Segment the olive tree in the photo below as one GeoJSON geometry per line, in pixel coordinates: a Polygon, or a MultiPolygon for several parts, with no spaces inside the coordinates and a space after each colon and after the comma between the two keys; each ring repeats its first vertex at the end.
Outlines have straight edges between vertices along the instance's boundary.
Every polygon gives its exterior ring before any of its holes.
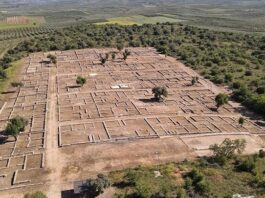
{"type": "Polygon", "coordinates": [[[11,85],[13,87],[23,87],[25,85],[21,82],[12,82],[11,85]]]}
{"type": "Polygon", "coordinates": [[[238,121],[238,122],[242,127],[245,121],[243,117],[240,117],[238,121]]]}
{"type": "Polygon", "coordinates": [[[198,83],[199,77],[197,76],[196,76],[192,77],[192,79],[191,84],[194,85],[197,83],[198,83]]]}
{"type": "Polygon", "coordinates": [[[226,94],[222,93],[218,94],[215,98],[215,102],[216,102],[217,109],[225,104],[229,103],[228,102],[228,96],[226,94]]]}
{"type": "Polygon", "coordinates": [[[123,50],[124,46],[122,43],[118,43],[117,45],[117,49],[121,52],[123,50]]]}
{"type": "Polygon", "coordinates": [[[79,76],[78,76],[76,80],[76,83],[81,86],[83,86],[86,82],[86,78],[79,76]]]}
{"type": "Polygon", "coordinates": [[[5,130],[5,134],[9,136],[9,135],[14,137],[16,142],[17,138],[17,135],[18,137],[19,133],[24,131],[26,126],[28,125],[28,120],[22,117],[18,116],[17,116],[13,118],[9,120],[9,121],[7,125],[5,130]]]}
{"type": "Polygon", "coordinates": [[[246,144],[246,140],[244,139],[240,139],[232,140],[228,138],[226,138],[220,145],[216,144],[210,145],[209,149],[213,152],[212,160],[213,158],[213,160],[221,165],[224,165],[227,160],[232,158],[237,154],[243,154],[241,153],[245,150],[246,144]]]}
{"type": "Polygon", "coordinates": [[[105,55],[105,58],[101,53],[100,56],[100,61],[103,66],[107,61],[109,55],[105,55]]]}
{"type": "Polygon", "coordinates": [[[111,183],[108,177],[102,174],[98,174],[96,179],[88,179],[85,184],[85,185],[82,186],[82,193],[83,197],[91,198],[92,197],[96,197],[104,192],[104,190],[110,186],[111,184],[111,183]]]}
{"type": "Polygon", "coordinates": [[[50,59],[53,64],[56,64],[57,63],[57,59],[55,55],[50,54],[46,57],[50,59]]]}
{"type": "Polygon", "coordinates": [[[158,101],[164,100],[163,99],[163,97],[167,97],[168,96],[168,92],[166,87],[154,87],[152,90],[153,95],[154,93],[154,98],[158,101]]]}
{"type": "Polygon", "coordinates": [[[126,50],[123,52],[123,59],[126,60],[131,53],[130,52],[128,49],[124,49],[126,50]]]}
{"type": "Polygon", "coordinates": [[[116,55],[113,51],[112,56],[112,60],[115,60],[116,56],[116,55]]]}

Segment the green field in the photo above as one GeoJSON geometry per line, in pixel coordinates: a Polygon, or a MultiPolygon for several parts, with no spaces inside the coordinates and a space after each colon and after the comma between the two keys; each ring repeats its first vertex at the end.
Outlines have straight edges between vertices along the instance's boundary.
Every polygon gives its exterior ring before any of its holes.
{"type": "Polygon", "coordinates": [[[101,25],[110,24],[128,25],[137,25],[150,24],[161,23],[170,22],[172,23],[181,22],[184,20],[175,19],[177,18],[172,18],[164,16],[149,16],[151,17],[140,15],[133,15],[135,16],[122,17],[110,18],[105,22],[100,22],[95,24],[101,25]]]}
{"type": "Polygon", "coordinates": [[[14,29],[21,28],[35,27],[39,27],[40,25],[45,23],[45,21],[44,17],[40,17],[36,16],[37,17],[25,17],[29,20],[28,21],[24,23],[20,18],[21,17],[16,17],[18,18],[16,23],[9,23],[5,21],[4,20],[0,21],[0,30],[14,29]]]}
{"type": "Polygon", "coordinates": [[[8,40],[0,41],[0,58],[2,58],[2,57],[8,49],[10,49],[16,46],[21,40],[22,39],[11,39],[13,40],[8,40]]]}
{"type": "Polygon", "coordinates": [[[8,87],[9,87],[11,82],[14,81],[14,80],[19,73],[22,67],[21,61],[17,61],[12,64],[12,67],[8,67],[10,68],[6,69],[7,79],[0,79],[0,105],[1,107],[1,103],[4,96],[2,93],[2,92],[6,91],[8,87]]]}

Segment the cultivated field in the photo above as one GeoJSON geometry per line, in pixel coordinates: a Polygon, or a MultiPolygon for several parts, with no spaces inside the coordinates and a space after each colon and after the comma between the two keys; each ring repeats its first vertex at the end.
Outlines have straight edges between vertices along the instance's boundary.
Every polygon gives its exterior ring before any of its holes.
{"type": "Polygon", "coordinates": [[[73,181],[87,178],[100,172],[106,172],[141,165],[145,165],[192,158],[209,153],[208,148],[210,144],[222,142],[227,137],[232,139],[245,138],[248,144],[246,152],[253,153],[264,147],[265,128],[256,124],[255,120],[247,119],[243,126],[238,124],[239,114],[236,106],[233,102],[223,106],[216,111],[214,99],[217,93],[225,91],[201,77],[196,85],[191,85],[192,77],[198,75],[173,58],[160,55],[152,48],[129,48],[131,54],[125,62],[121,54],[115,49],[91,49],[49,52],[57,56],[57,65],[48,64],[44,61],[49,53],[35,53],[24,59],[24,68],[20,78],[25,86],[14,92],[6,94],[6,102],[0,111],[0,126],[3,131],[8,119],[18,115],[28,118],[30,122],[25,132],[21,134],[16,142],[10,137],[10,142],[0,145],[0,188],[3,192],[3,197],[15,197],[20,190],[11,191],[7,189],[26,186],[32,189],[45,190],[50,197],[60,197],[60,191],[71,189],[73,181]],[[162,102],[153,102],[151,89],[156,86],[164,86],[168,88],[169,96],[162,102]],[[100,54],[117,52],[115,60],[108,60],[103,66],[100,61],[100,54]],[[77,76],[86,77],[87,83],[82,87],[76,85],[77,76]]]}
{"type": "Polygon", "coordinates": [[[136,15],[132,15],[134,16],[123,17],[111,18],[107,19],[107,22],[103,22],[95,23],[99,25],[111,24],[128,25],[138,25],[149,24],[164,23],[168,22],[175,23],[184,21],[176,18],[171,18],[164,16],[150,16],[136,15]]]}
{"type": "Polygon", "coordinates": [[[7,17],[0,21],[0,30],[9,29],[20,28],[33,27],[37,27],[40,25],[45,23],[45,18],[41,16],[30,17],[26,16],[14,16],[10,17],[7,17]]]}

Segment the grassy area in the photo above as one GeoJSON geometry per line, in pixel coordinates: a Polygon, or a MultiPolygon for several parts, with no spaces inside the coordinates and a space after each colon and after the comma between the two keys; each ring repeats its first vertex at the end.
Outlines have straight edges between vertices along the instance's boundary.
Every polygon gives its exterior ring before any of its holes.
{"type": "Polygon", "coordinates": [[[135,16],[123,17],[111,18],[107,19],[107,22],[103,22],[95,23],[99,25],[111,24],[128,25],[138,25],[149,24],[162,23],[169,22],[173,23],[177,22],[181,22],[182,20],[177,19],[164,16],[149,16],[151,17],[140,15],[133,15],[135,16]]]}
{"type": "Polygon", "coordinates": [[[19,18],[21,17],[17,17],[17,22],[9,22],[3,21],[5,20],[0,21],[0,30],[13,29],[19,28],[34,27],[39,27],[40,25],[45,23],[45,21],[44,17],[40,17],[36,16],[37,17],[23,17],[27,19],[27,21],[26,22],[21,19],[19,18]]]}
{"type": "Polygon", "coordinates": [[[10,49],[16,46],[21,40],[22,39],[11,39],[13,40],[8,40],[0,41],[0,58],[2,58],[5,53],[10,49]]]}
{"type": "MultiPolygon", "coordinates": [[[[21,61],[17,61],[11,64],[13,65],[5,70],[7,74],[7,78],[5,79],[0,79],[0,93],[1,93],[7,90],[8,88],[8,87],[12,81],[14,81],[15,78],[19,73],[21,69],[22,63],[21,61]]],[[[0,100],[5,96],[1,94],[0,96],[0,100]]]]}
{"type": "MultiPolygon", "coordinates": [[[[209,186],[210,192],[208,195],[204,195],[203,197],[231,197],[235,194],[254,195],[261,198],[264,197],[265,191],[253,185],[253,181],[255,181],[256,175],[260,174],[264,176],[265,166],[264,168],[265,158],[257,158],[255,163],[256,165],[255,173],[239,171],[235,170],[235,161],[231,160],[227,165],[223,167],[206,164],[204,160],[189,162],[173,163],[157,166],[142,167],[109,173],[111,174],[109,176],[117,189],[115,197],[129,197],[146,195],[147,198],[156,195],[163,195],[160,197],[176,197],[180,191],[184,192],[188,192],[187,187],[187,176],[192,170],[196,169],[203,177],[205,181],[209,186]]],[[[248,157],[241,157],[242,161],[248,157]]]]}

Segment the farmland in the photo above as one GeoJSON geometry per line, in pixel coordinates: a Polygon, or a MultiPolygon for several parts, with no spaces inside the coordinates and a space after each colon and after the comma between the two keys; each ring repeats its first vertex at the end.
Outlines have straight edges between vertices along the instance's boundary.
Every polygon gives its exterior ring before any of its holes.
{"type": "Polygon", "coordinates": [[[0,21],[0,30],[12,29],[21,28],[25,28],[36,27],[40,26],[40,25],[45,23],[45,21],[44,17],[36,17],[18,16],[13,16],[11,17],[7,17],[0,21]]]}
{"type": "Polygon", "coordinates": [[[138,25],[149,24],[162,23],[169,22],[173,23],[182,22],[182,20],[181,20],[170,18],[163,16],[150,16],[134,15],[136,16],[124,17],[120,17],[107,19],[107,22],[103,22],[95,23],[99,25],[111,24],[128,25],[138,25]]]}

